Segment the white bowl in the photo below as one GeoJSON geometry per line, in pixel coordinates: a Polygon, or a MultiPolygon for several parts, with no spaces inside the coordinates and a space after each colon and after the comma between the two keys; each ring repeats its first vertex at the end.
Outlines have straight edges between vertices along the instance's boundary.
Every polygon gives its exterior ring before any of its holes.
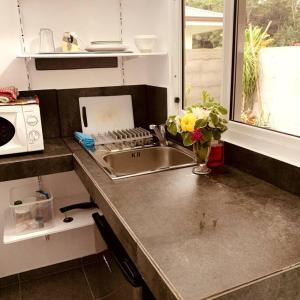
{"type": "Polygon", "coordinates": [[[148,53],[152,52],[156,44],[157,40],[157,36],[155,35],[136,35],[134,39],[136,46],[140,52],[144,53],[148,53]]]}

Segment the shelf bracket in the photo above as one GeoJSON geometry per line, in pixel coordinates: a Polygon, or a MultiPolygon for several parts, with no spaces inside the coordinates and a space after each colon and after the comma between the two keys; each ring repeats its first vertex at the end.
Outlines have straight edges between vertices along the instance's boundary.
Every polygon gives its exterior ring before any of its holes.
{"type": "MultiPolygon", "coordinates": [[[[119,0],[120,17],[120,39],[123,44],[123,3],[122,1],[124,0],[119,0]]],[[[124,87],[125,85],[125,68],[124,59],[122,56],[120,60],[121,62],[121,69],[122,83],[124,87]]]]}
{"type": "MultiPolygon", "coordinates": [[[[26,53],[26,48],[24,31],[23,18],[22,19],[21,5],[20,0],[17,0],[17,8],[19,17],[20,31],[21,36],[20,40],[23,53],[26,53]]],[[[25,58],[24,60],[26,72],[27,82],[28,86],[28,90],[30,90],[32,89],[31,82],[29,65],[31,58],[29,57],[30,58],[25,58]]]]}

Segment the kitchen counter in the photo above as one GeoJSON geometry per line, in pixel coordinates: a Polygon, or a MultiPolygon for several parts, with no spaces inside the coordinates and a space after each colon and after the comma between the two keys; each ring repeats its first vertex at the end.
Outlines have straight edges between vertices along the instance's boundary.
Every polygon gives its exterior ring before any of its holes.
{"type": "Polygon", "coordinates": [[[112,181],[80,145],[70,138],[66,139],[45,139],[45,150],[41,153],[31,153],[4,157],[0,157],[0,181],[9,180],[75,170],[91,195],[97,202],[111,226],[157,299],[167,300],[172,299],[196,300],[200,299],[241,300],[267,300],[272,299],[293,300],[300,299],[300,198],[279,189],[263,181],[232,168],[226,167],[209,176],[196,176],[187,168],[112,181]]]}
{"type": "Polygon", "coordinates": [[[44,151],[33,153],[28,153],[18,154],[6,156],[0,156],[0,181],[5,181],[50,174],[62,172],[69,171],[73,170],[73,166],[72,153],[61,138],[53,138],[51,139],[45,139],[44,142],[45,147],[44,151]]]}
{"type": "Polygon", "coordinates": [[[91,195],[96,200],[113,229],[156,297],[163,300],[174,299],[194,300],[199,299],[278,299],[272,293],[280,293],[281,299],[300,299],[300,198],[279,189],[265,182],[232,168],[227,167],[209,176],[196,176],[191,172],[191,168],[186,168],[119,180],[113,182],[87,153],[69,140],[70,145],[74,152],[74,168],[91,195]],[[240,293],[244,288],[246,295],[234,298],[235,293],[240,293]],[[286,290],[284,286],[289,274],[296,280],[289,280],[286,290]],[[294,292],[293,297],[284,294],[294,292]],[[258,285],[257,289],[248,288],[258,285]],[[259,287],[265,282],[265,286],[259,287]]]}

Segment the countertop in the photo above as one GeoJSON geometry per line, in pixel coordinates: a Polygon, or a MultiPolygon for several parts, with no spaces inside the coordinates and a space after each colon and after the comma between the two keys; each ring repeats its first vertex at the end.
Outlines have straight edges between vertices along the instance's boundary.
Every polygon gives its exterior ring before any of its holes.
{"type": "Polygon", "coordinates": [[[32,153],[26,153],[11,155],[4,156],[0,156],[0,181],[4,181],[24,178],[50,174],[61,172],[69,171],[73,170],[73,164],[72,153],[62,139],[58,138],[52,138],[50,139],[44,139],[44,151],[32,153]]]}
{"type": "Polygon", "coordinates": [[[197,176],[192,173],[191,168],[186,168],[119,180],[113,182],[87,153],[69,141],[74,157],[74,168],[88,190],[98,203],[116,234],[137,266],[145,280],[158,299],[183,299],[188,300],[217,298],[221,295],[272,275],[295,268],[300,269],[300,198],[279,189],[272,185],[230,167],[225,167],[214,174],[207,176],[197,176]]]}
{"type": "Polygon", "coordinates": [[[300,198],[281,190],[270,184],[232,168],[225,167],[208,176],[197,176],[191,173],[191,168],[186,168],[113,181],[104,172],[81,146],[68,137],[67,139],[45,139],[45,151],[40,153],[16,155],[0,158],[0,181],[9,180],[75,170],[91,195],[97,202],[111,226],[157,299],[167,300],[172,299],[196,300],[205,299],[240,300],[281,299],[288,300],[300,299],[300,198]],[[250,289],[253,285],[257,285],[256,289],[250,289]]]}

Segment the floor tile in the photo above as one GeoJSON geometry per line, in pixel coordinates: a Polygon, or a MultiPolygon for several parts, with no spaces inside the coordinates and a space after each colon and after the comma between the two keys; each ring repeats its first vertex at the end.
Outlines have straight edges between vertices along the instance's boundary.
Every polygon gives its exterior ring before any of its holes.
{"type": "Polygon", "coordinates": [[[56,264],[32,270],[26,272],[20,273],[20,280],[21,282],[34,280],[43,278],[44,277],[55,274],[74,269],[82,267],[81,266],[81,259],[76,259],[72,260],[56,264]]]}
{"type": "Polygon", "coordinates": [[[94,254],[92,255],[91,255],[81,258],[82,264],[85,265],[96,263],[100,261],[101,258],[102,260],[102,256],[99,254],[94,254]]]}
{"type": "Polygon", "coordinates": [[[80,269],[75,269],[73,270],[53,275],[40,279],[33,281],[21,282],[21,292],[22,300],[88,300],[92,300],[92,296],[84,275],[83,271],[80,269]]]}
{"type": "Polygon", "coordinates": [[[86,265],[84,267],[85,272],[91,288],[94,296],[97,299],[102,298],[112,293],[121,287],[126,281],[118,266],[116,264],[111,253],[108,251],[104,252],[104,253],[107,260],[110,266],[112,273],[108,268],[105,262],[100,254],[99,259],[97,263],[86,265]]]}
{"type": "Polygon", "coordinates": [[[142,293],[141,289],[136,288],[132,287],[129,283],[125,282],[121,287],[120,285],[119,289],[112,293],[104,297],[99,299],[100,300],[121,300],[119,299],[126,300],[138,300],[142,299],[142,297],[141,293],[142,293]]]}
{"type": "Polygon", "coordinates": [[[18,281],[18,276],[17,274],[15,275],[8,276],[6,277],[0,278],[0,288],[3,288],[9,286],[18,284],[19,280],[18,281]]]}
{"type": "Polygon", "coordinates": [[[20,299],[19,292],[19,286],[18,284],[16,285],[10,286],[3,288],[0,289],[0,300],[18,300],[20,299]]]}

